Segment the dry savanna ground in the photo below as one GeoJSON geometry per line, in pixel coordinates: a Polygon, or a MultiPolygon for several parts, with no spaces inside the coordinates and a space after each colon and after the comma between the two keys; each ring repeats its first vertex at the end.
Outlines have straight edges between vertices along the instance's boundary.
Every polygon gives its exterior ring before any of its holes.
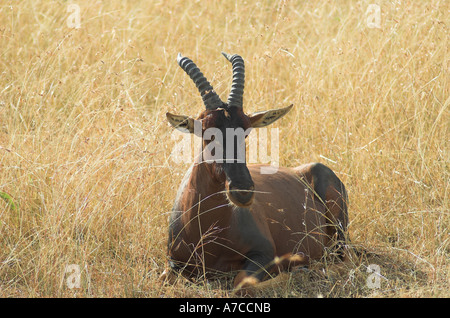
{"type": "Polygon", "coordinates": [[[177,164],[170,158],[175,142],[164,115],[168,111],[196,116],[203,106],[195,86],[175,62],[178,51],[193,59],[225,100],[231,81],[231,65],[220,55],[221,51],[241,54],[246,62],[246,86],[243,106],[248,113],[295,104],[293,111],[273,125],[280,129],[280,163],[289,167],[318,160],[331,167],[346,185],[349,193],[350,234],[353,246],[366,252],[336,271],[324,261],[296,273],[261,294],[270,297],[449,297],[450,242],[449,231],[449,106],[450,102],[449,51],[449,1],[118,1],[6,0],[0,3],[0,233],[0,297],[230,297],[230,276],[214,281],[189,281],[179,278],[173,286],[157,280],[165,265],[168,216],[179,184],[188,164],[177,164]],[[368,268],[378,271],[379,276],[368,273],[368,268]]]}

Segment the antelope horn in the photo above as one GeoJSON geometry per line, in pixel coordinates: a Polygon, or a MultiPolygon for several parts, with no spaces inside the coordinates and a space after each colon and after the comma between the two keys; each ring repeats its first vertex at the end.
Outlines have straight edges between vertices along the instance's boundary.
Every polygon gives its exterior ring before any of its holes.
{"type": "Polygon", "coordinates": [[[177,61],[180,67],[188,74],[195,84],[199,91],[201,95],[206,108],[207,110],[215,109],[219,107],[222,107],[223,103],[220,98],[215,91],[204,75],[201,73],[199,69],[191,59],[184,57],[178,52],[177,61]]]}
{"type": "Polygon", "coordinates": [[[228,107],[232,107],[243,108],[243,98],[245,78],[245,68],[244,61],[242,57],[236,54],[232,55],[222,52],[226,59],[232,63],[233,76],[232,85],[229,95],[227,103],[228,103],[228,107]]]}

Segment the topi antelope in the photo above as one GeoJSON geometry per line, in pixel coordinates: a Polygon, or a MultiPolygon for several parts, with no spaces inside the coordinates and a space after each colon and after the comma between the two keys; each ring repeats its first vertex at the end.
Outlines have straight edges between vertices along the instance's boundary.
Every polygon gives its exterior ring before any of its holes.
{"type": "Polygon", "coordinates": [[[243,98],[245,74],[244,62],[241,56],[222,53],[232,65],[233,75],[232,85],[227,102],[223,102],[193,61],[178,54],[177,60],[179,65],[192,79],[199,91],[206,108],[197,119],[182,115],[166,114],[169,123],[179,130],[203,136],[201,149],[194,164],[188,170],[179,188],[169,222],[168,252],[170,269],[180,272],[189,277],[225,272],[238,272],[233,281],[236,289],[250,289],[260,282],[281,271],[288,270],[294,266],[307,266],[311,260],[320,259],[327,248],[336,247],[341,251],[345,242],[348,219],[346,190],[343,184],[331,169],[320,163],[307,164],[292,169],[279,167],[272,173],[261,174],[262,165],[247,165],[245,160],[245,138],[251,129],[269,125],[285,115],[293,106],[245,115],[243,109],[243,98]],[[227,129],[240,129],[246,133],[240,136],[227,134],[227,129]],[[206,152],[214,144],[216,158],[211,160],[212,151],[206,152]],[[208,130],[216,131],[222,138],[214,138],[208,130]],[[244,155],[237,156],[238,150],[244,151],[244,155]]]}

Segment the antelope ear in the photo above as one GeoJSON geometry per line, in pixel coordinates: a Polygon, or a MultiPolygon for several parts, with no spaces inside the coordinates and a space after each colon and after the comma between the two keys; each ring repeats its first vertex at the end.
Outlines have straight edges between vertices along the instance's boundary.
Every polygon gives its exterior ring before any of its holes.
{"type": "Polygon", "coordinates": [[[257,128],[264,127],[268,125],[269,125],[282,117],[292,109],[293,105],[292,103],[290,106],[283,108],[278,109],[259,112],[253,113],[247,116],[250,118],[251,125],[253,128],[257,128]]]}
{"type": "Polygon", "coordinates": [[[183,132],[195,133],[194,132],[194,126],[195,120],[192,118],[188,116],[182,115],[176,115],[169,112],[168,113],[167,111],[166,116],[170,124],[175,128],[183,132]]]}

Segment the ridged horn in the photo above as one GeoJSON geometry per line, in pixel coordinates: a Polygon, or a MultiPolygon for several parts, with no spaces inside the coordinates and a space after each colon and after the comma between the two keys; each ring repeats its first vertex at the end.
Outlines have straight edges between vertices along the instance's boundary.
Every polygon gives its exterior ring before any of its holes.
{"type": "Polygon", "coordinates": [[[206,108],[206,109],[210,110],[222,107],[223,103],[211,85],[206,78],[200,71],[196,65],[190,58],[184,57],[178,52],[177,61],[180,67],[188,74],[195,84],[199,91],[201,95],[206,108]]]}
{"type": "Polygon", "coordinates": [[[245,68],[244,61],[242,57],[236,54],[232,55],[222,52],[226,59],[232,63],[233,76],[232,85],[227,102],[229,107],[234,107],[243,108],[243,98],[245,79],[245,68]]]}

